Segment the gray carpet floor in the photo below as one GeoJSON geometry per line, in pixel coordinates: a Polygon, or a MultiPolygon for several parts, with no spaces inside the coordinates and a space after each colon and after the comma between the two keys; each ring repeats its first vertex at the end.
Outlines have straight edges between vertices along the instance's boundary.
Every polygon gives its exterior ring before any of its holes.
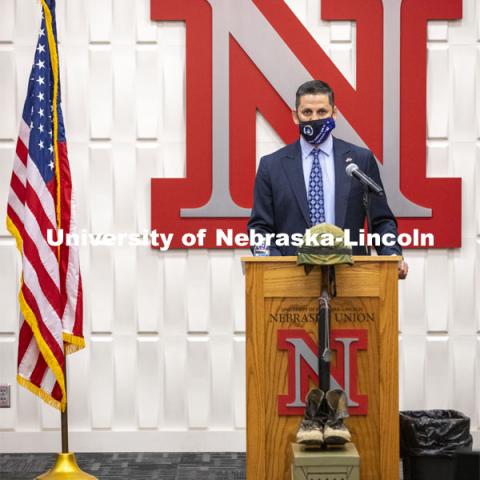
{"type": "MultiPolygon", "coordinates": [[[[225,480],[246,480],[245,469],[245,453],[81,453],[76,455],[77,461],[82,470],[96,477],[100,480],[225,480]]],[[[54,454],[0,454],[0,480],[32,480],[52,467],[56,457],[54,454]]],[[[400,468],[400,480],[404,477],[400,468]]]]}
{"type": "MultiPolygon", "coordinates": [[[[245,454],[241,453],[105,453],[84,453],[76,455],[77,461],[82,470],[102,480],[157,480],[245,480],[245,454]]],[[[0,458],[0,480],[32,480],[52,467],[56,456],[52,454],[2,454],[0,458]]]]}

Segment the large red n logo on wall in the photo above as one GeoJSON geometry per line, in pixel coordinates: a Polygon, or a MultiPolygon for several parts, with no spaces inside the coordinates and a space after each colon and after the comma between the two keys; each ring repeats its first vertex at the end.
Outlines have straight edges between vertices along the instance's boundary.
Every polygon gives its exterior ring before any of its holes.
{"type": "Polygon", "coordinates": [[[356,87],[351,86],[311,35],[282,0],[151,0],[152,20],[180,20],[186,22],[186,156],[186,179],[152,179],[152,229],[175,233],[172,247],[181,248],[181,234],[208,228],[206,247],[215,247],[215,228],[232,228],[236,232],[244,232],[252,203],[255,171],[255,122],[258,109],[286,144],[297,139],[297,130],[292,123],[290,114],[297,86],[313,77],[326,81],[334,88],[340,113],[335,135],[371,149],[379,161],[390,204],[399,219],[399,231],[411,233],[415,227],[421,232],[434,234],[436,248],[452,248],[461,246],[461,180],[452,178],[426,178],[426,90],[427,20],[461,19],[462,0],[322,0],[322,19],[327,20],[349,20],[357,22],[356,87]]]}

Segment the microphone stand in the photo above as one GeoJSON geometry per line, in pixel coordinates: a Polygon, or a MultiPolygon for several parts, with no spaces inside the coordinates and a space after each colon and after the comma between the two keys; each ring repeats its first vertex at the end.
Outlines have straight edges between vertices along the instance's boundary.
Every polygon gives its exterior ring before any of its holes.
{"type": "MultiPolygon", "coordinates": [[[[365,209],[367,220],[367,225],[368,233],[373,233],[372,230],[371,218],[370,211],[370,189],[367,185],[363,185],[363,205],[365,209]]],[[[368,241],[366,246],[367,252],[367,253],[370,257],[371,253],[371,247],[368,241]]],[[[368,235],[367,238],[368,240],[368,235]]]]}
{"type": "Polygon", "coordinates": [[[326,392],[330,390],[330,380],[331,360],[332,352],[330,346],[331,324],[331,311],[330,302],[331,298],[336,296],[335,271],[335,267],[331,265],[321,266],[321,294],[319,298],[319,314],[317,327],[318,331],[318,386],[322,391],[326,392]]]}

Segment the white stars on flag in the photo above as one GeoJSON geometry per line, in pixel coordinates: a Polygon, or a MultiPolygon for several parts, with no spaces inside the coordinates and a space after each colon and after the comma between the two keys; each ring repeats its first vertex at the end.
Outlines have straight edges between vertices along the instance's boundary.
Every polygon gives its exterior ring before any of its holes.
{"type": "Polygon", "coordinates": [[[31,83],[29,89],[29,95],[28,110],[24,110],[25,122],[30,125],[31,131],[29,149],[32,157],[39,166],[45,181],[49,180],[55,168],[53,137],[53,114],[51,113],[53,109],[52,98],[53,88],[51,74],[51,66],[49,61],[48,48],[46,41],[46,28],[42,27],[40,32],[31,74],[31,83]]]}

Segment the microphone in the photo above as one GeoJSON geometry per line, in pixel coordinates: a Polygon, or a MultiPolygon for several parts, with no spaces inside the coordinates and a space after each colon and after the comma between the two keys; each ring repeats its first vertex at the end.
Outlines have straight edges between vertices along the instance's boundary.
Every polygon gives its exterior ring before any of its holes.
{"type": "Polygon", "coordinates": [[[349,163],[345,169],[347,176],[354,177],[376,194],[382,196],[384,192],[383,188],[361,170],[360,169],[357,164],[353,163],[349,163]]]}

